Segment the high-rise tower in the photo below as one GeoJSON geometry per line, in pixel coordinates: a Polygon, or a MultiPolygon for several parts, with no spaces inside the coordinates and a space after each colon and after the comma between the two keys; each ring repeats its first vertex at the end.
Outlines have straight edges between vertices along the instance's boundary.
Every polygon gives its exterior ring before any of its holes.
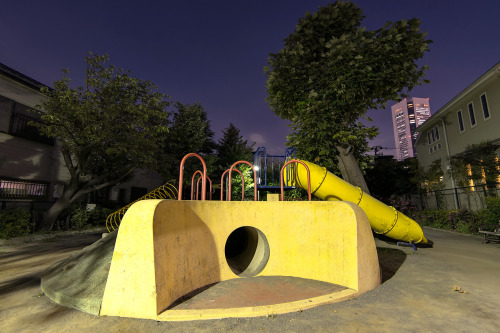
{"type": "Polygon", "coordinates": [[[416,156],[415,147],[415,142],[418,136],[416,128],[425,122],[430,116],[429,98],[420,98],[414,97],[409,99],[405,99],[391,107],[393,123],[396,151],[396,156],[397,160],[403,160],[407,158],[416,156]]]}

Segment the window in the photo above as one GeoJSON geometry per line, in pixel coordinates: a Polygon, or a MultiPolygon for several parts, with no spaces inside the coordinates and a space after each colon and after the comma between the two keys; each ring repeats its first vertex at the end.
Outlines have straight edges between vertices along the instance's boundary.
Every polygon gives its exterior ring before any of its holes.
{"type": "Polygon", "coordinates": [[[483,112],[484,120],[489,119],[490,115],[487,101],[486,94],[487,93],[485,93],[480,96],[481,104],[483,112]]]}
{"type": "Polygon", "coordinates": [[[439,134],[438,126],[437,126],[431,130],[427,132],[428,139],[428,143],[431,144],[440,139],[439,134]]]}
{"type": "Polygon", "coordinates": [[[468,104],[468,109],[471,125],[471,127],[474,127],[476,125],[476,121],[473,107],[473,103],[472,102],[468,104]]]}
{"type": "Polygon", "coordinates": [[[54,138],[44,136],[40,133],[39,129],[33,126],[29,125],[30,121],[36,122],[40,121],[36,118],[16,113],[13,113],[12,115],[9,134],[40,142],[51,145],[54,145],[54,138]]]}
{"type": "Polygon", "coordinates": [[[457,113],[459,127],[459,131],[462,132],[464,131],[464,126],[462,116],[462,112],[460,109],[457,113]]]}
{"type": "Polygon", "coordinates": [[[0,132],[4,132],[14,136],[22,137],[28,139],[51,145],[54,145],[55,141],[54,138],[50,138],[42,135],[37,127],[29,125],[29,122],[40,122],[40,116],[35,113],[31,113],[28,106],[16,102],[6,97],[0,96],[0,132]]]}
{"type": "Polygon", "coordinates": [[[9,129],[10,120],[13,106],[13,101],[9,99],[2,96],[0,96],[0,132],[4,132],[7,133],[9,129]]]}

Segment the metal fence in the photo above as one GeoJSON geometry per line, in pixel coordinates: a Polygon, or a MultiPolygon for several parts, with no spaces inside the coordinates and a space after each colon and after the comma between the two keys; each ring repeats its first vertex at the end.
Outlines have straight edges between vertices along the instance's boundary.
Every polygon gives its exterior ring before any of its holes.
{"type": "Polygon", "coordinates": [[[499,196],[500,192],[500,186],[499,182],[494,184],[483,184],[467,187],[463,187],[430,191],[429,193],[420,195],[420,200],[417,196],[416,201],[420,201],[420,205],[425,209],[446,209],[450,210],[457,209],[466,209],[476,211],[486,207],[486,198],[499,196]]]}
{"type": "Polygon", "coordinates": [[[11,179],[1,178],[0,181],[0,200],[35,201],[47,201],[49,196],[49,182],[31,181],[11,179]]]}

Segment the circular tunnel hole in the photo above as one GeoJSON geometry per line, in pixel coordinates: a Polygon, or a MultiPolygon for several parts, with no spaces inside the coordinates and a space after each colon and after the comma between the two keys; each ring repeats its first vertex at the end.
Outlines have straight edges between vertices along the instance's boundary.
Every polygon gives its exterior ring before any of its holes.
{"type": "Polygon", "coordinates": [[[236,275],[244,277],[250,277],[259,274],[265,267],[269,259],[269,255],[270,251],[267,239],[261,231],[253,227],[245,226],[236,229],[230,234],[226,242],[225,251],[226,260],[230,268],[236,275]]]}

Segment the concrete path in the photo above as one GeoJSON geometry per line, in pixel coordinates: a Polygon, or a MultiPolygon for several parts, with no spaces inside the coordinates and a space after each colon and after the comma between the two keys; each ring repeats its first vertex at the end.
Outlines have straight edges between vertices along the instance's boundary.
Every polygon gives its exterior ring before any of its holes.
{"type": "Polygon", "coordinates": [[[45,268],[99,239],[101,234],[84,234],[20,244],[0,245],[0,331],[5,332],[210,332],[218,331],[249,332],[391,332],[500,332],[500,244],[482,244],[480,237],[424,228],[425,235],[434,242],[434,248],[419,248],[417,252],[378,240],[380,263],[383,269],[385,282],[378,288],[350,301],[323,306],[309,310],[281,315],[270,314],[266,317],[184,322],[166,322],[110,317],[97,317],[52,303],[40,290],[40,274],[45,268]]]}

